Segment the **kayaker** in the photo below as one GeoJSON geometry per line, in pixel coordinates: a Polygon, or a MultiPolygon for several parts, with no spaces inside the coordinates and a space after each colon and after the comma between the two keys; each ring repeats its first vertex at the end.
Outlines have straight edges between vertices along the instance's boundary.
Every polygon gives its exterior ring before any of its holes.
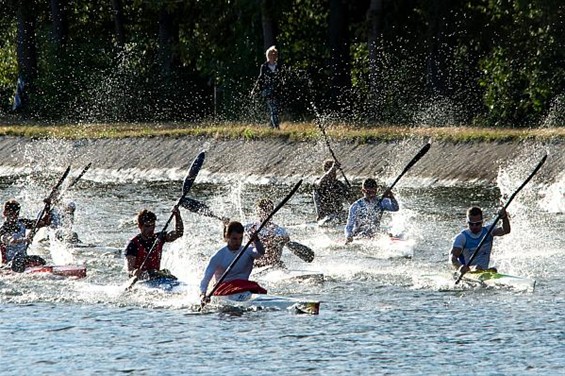
{"type": "MultiPolygon", "coordinates": [[[[265,249],[265,255],[255,260],[254,265],[258,267],[268,266],[285,267],[284,263],[281,259],[284,246],[290,241],[290,237],[288,231],[284,228],[274,223],[271,221],[267,222],[258,235],[265,249]]],[[[262,198],[257,203],[257,213],[259,217],[259,221],[247,224],[245,227],[246,232],[249,234],[265,220],[274,209],[274,204],[270,199],[262,198]]]]}
{"type": "Polygon", "coordinates": [[[362,183],[362,191],[364,196],[356,201],[350,206],[347,223],[345,229],[346,244],[351,242],[354,237],[373,237],[378,233],[380,225],[381,218],[384,211],[388,211],[395,212],[399,210],[399,205],[392,192],[388,189],[383,193],[382,198],[377,198],[377,192],[378,186],[376,180],[369,178],[362,183]]]}
{"type": "Polygon", "coordinates": [[[50,226],[55,232],[55,237],[60,241],[72,244],[76,244],[81,243],[77,233],[73,231],[74,220],[75,216],[76,206],[75,202],[71,201],[67,201],[52,208],[51,213],[51,218],[52,218],[50,226]]]}
{"type": "Polygon", "coordinates": [[[332,223],[344,224],[348,214],[344,208],[344,203],[350,204],[349,198],[351,194],[349,187],[337,178],[337,172],[340,167],[340,163],[332,159],[324,160],[323,166],[324,174],[315,185],[313,192],[313,198],[317,215],[316,220],[321,222],[321,224],[332,223]]]}
{"type": "Polygon", "coordinates": [[[37,222],[37,228],[35,220],[23,218],[19,218],[21,205],[16,200],[12,199],[5,202],[3,212],[5,220],[0,230],[0,247],[2,255],[2,263],[10,263],[11,269],[16,272],[22,272],[28,267],[44,265],[46,264],[45,260],[39,256],[35,255],[28,255],[27,250],[32,241],[35,234],[31,231],[28,234],[27,230],[35,230],[50,225],[50,205],[51,203],[49,199],[45,199],[46,208],[44,216],[37,222]]]}
{"type": "Polygon", "coordinates": [[[153,279],[165,276],[170,278],[174,276],[166,269],[161,270],[161,260],[164,243],[175,241],[183,236],[184,227],[179,208],[175,205],[171,210],[174,215],[175,221],[175,230],[166,233],[160,232],[155,234],[155,229],[157,217],[154,213],[146,209],[140,211],[137,217],[138,226],[140,233],[130,240],[125,251],[125,257],[126,269],[131,277],[136,276],[141,280],[153,279]],[[151,252],[146,262],[143,262],[156,241],[155,248],[151,252]]]}
{"type": "Polygon", "coordinates": [[[511,233],[511,228],[508,214],[503,207],[499,213],[503,226],[494,228],[482,245],[478,253],[472,261],[471,265],[466,266],[467,260],[469,260],[483,238],[494,224],[483,226],[484,221],[482,209],[478,207],[472,207],[467,210],[467,224],[468,228],[460,232],[454,239],[450,255],[450,261],[453,267],[461,273],[465,273],[471,270],[489,270],[496,271],[496,268],[489,268],[490,257],[494,236],[501,236],[511,233]]]}
{"type": "MultiPolygon", "coordinates": [[[[262,287],[256,282],[249,280],[255,260],[261,257],[266,253],[262,243],[255,233],[252,232],[253,246],[248,247],[238,260],[232,267],[222,282],[215,291],[213,295],[229,295],[246,291],[257,293],[266,294],[267,290],[262,287]]],[[[223,274],[242,249],[242,243],[244,235],[244,227],[240,222],[232,221],[224,229],[224,239],[227,244],[219,250],[211,257],[207,266],[200,284],[200,296],[203,304],[208,303],[208,299],[206,297],[209,284],[213,276],[218,281],[223,274]]]]}

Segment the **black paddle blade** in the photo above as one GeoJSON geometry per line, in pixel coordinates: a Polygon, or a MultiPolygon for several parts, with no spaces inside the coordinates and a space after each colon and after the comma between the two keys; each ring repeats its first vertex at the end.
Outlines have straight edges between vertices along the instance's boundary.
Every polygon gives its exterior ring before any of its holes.
{"type": "Polygon", "coordinates": [[[211,209],[205,204],[189,197],[185,197],[180,201],[180,206],[192,212],[200,214],[207,216],[216,217],[211,211],[211,209]]]}
{"type": "Polygon", "coordinates": [[[300,243],[292,241],[291,241],[286,244],[286,245],[293,253],[304,261],[309,263],[313,261],[315,256],[315,255],[312,249],[300,243]]]}
{"type": "Polygon", "coordinates": [[[49,196],[47,197],[52,200],[53,200],[58,193],[64,181],[69,174],[70,172],[71,166],[69,165],[57,183],[53,188],[49,196]]]}
{"type": "Polygon", "coordinates": [[[205,152],[203,151],[198,154],[198,155],[193,162],[189,170],[187,175],[184,180],[183,187],[183,196],[187,194],[191,188],[204,162],[205,156],[205,152]]]}

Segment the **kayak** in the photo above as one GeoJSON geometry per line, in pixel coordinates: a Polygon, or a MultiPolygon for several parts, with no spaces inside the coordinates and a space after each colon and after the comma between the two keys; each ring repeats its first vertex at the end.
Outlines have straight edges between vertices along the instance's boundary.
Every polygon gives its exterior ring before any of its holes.
{"type": "Polygon", "coordinates": [[[247,311],[269,310],[276,311],[286,310],[292,313],[299,314],[319,315],[320,302],[312,300],[305,300],[273,295],[263,294],[255,294],[248,291],[243,292],[230,295],[216,296],[211,297],[210,305],[219,307],[223,310],[232,308],[247,311]]]}
{"type": "Polygon", "coordinates": [[[410,239],[403,235],[391,235],[386,234],[373,238],[356,238],[349,244],[352,246],[358,246],[363,249],[366,253],[370,252],[374,256],[380,258],[413,258],[414,254],[414,240],[410,239]]]}
{"type": "Polygon", "coordinates": [[[172,291],[183,283],[175,277],[161,276],[163,277],[152,278],[154,279],[140,280],[138,281],[137,286],[142,288],[156,290],[160,290],[168,292],[174,292],[172,291]]]}
{"type": "Polygon", "coordinates": [[[530,278],[499,273],[494,271],[485,270],[481,271],[469,272],[465,274],[458,285],[454,285],[457,277],[457,273],[449,273],[449,272],[425,275],[421,275],[415,282],[416,287],[430,286],[445,289],[487,288],[510,289],[518,291],[533,291],[535,288],[536,281],[530,278]]]}
{"type": "Polygon", "coordinates": [[[274,266],[266,266],[264,267],[254,268],[252,274],[252,279],[254,279],[266,282],[299,282],[320,283],[324,282],[324,274],[320,271],[281,268],[274,266]]]}
{"type": "Polygon", "coordinates": [[[29,267],[21,274],[41,274],[58,276],[65,277],[82,278],[86,277],[86,266],[80,265],[45,265],[41,266],[29,267]]]}

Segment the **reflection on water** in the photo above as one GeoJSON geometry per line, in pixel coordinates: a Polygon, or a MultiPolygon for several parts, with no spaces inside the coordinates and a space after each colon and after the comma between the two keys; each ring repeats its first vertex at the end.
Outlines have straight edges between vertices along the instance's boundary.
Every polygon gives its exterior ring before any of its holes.
{"type": "MultiPolygon", "coordinates": [[[[292,239],[310,247],[317,253],[314,262],[308,265],[289,252],[283,258],[288,267],[324,272],[325,283],[266,281],[270,293],[322,300],[320,316],[294,316],[284,312],[258,312],[236,317],[217,314],[201,315],[189,310],[197,301],[197,286],[208,257],[223,244],[221,222],[183,210],[185,237],[167,246],[162,263],[186,284],[177,294],[138,290],[126,292],[127,277],[123,269],[122,248],[136,233],[135,214],[145,206],[158,214],[157,228],[164,224],[181,192],[181,181],[141,181],[129,184],[82,181],[67,194],[77,204],[76,229],[83,242],[96,246],[67,250],[75,262],[88,265],[88,277],[82,280],[55,280],[43,277],[3,276],[0,283],[2,351],[2,361],[11,366],[3,374],[29,374],[30,365],[39,374],[118,374],[199,374],[220,373],[246,375],[261,373],[282,374],[421,374],[458,373],[463,369],[474,374],[562,373],[564,369],[562,316],[563,308],[563,242],[561,234],[565,218],[541,207],[535,186],[528,187],[511,206],[513,233],[496,240],[492,261],[505,273],[531,277],[538,281],[535,292],[521,293],[505,290],[466,290],[438,291],[432,288],[414,288],[414,276],[447,270],[447,256],[452,239],[465,224],[464,211],[471,205],[483,206],[489,218],[496,214],[500,191],[497,187],[455,185],[448,187],[405,185],[396,190],[402,211],[384,218],[389,225],[400,223],[413,245],[413,258],[383,256],[384,246],[361,242],[344,247],[342,228],[320,229],[315,225],[309,185],[304,185],[273,219],[288,229],[292,239]]],[[[235,182],[218,185],[211,181],[195,184],[190,196],[207,204],[214,213],[244,222],[254,220],[254,202],[265,195],[278,203],[296,182],[274,186],[242,184],[235,182]]],[[[22,201],[22,215],[33,218],[41,208],[41,200],[56,177],[44,182],[24,176],[0,178],[0,190],[4,198],[14,197],[22,201]]],[[[30,251],[51,259],[51,251],[46,245],[34,244],[30,251]]]]}

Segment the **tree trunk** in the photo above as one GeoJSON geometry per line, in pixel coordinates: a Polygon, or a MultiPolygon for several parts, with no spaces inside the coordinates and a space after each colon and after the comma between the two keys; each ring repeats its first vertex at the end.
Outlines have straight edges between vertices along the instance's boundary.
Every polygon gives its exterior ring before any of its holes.
{"type": "Polygon", "coordinates": [[[175,16],[167,7],[163,7],[160,12],[159,19],[159,61],[162,75],[166,76],[170,75],[175,64],[174,48],[179,39],[179,27],[178,22],[175,22],[175,16]]]}
{"type": "Polygon", "coordinates": [[[368,36],[369,68],[370,80],[372,84],[377,75],[376,68],[376,64],[378,57],[378,49],[379,43],[382,37],[383,29],[382,23],[383,17],[383,0],[371,0],[367,14],[368,28],[369,31],[368,36]]]}
{"type": "Polygon", "coordinates": [[[445,94],[446,80],[446,52],[443,47],[445,43],[445,21],[444,17],[449,14],[450,4],[450,0],[439,0],[432,2],[430,14],[429,51],[427,62],[427,83],[428,89],[432,96],[440,96],[445,94]]]}
{"type": "Polygon", "coordinates": [[[347,97],[350,92],[351,86],[351,74],[350,70],[351,62],[349,33],[348,29],[349,21],[348,2],[345,0],[330,0],[329,31],[330,63],[331,63],[332,79],[331,95],[332,107],[336,110],[348,110],[348,104],[347,97]]]}
{"type": "Polygon", "coordinates": [[[269,47],[276,45],[276,40],[277,26],[275,21],[274,12],[274,7],[275,5],[273,0],[261,0],[260,4],[261,12],[261,17],[263,34],[264,44],[264,48],[265,52],[269,47]]]}
{"type": "Polygon", "coordinates": [[[50,0],[51,16],[52,20],[53,34],[53,38],[57,46],[60,47],[64,45],[68,37],[68,23],[66,15],[67,0],[50,0]]]}
{"type": "Polygon", "coordinates": [[[17,56],[19,76],[25,83],[24,89],[26,95],[22,95],[22,101],[21,106],[26,107],[28,95],[34,90],[34,83],[37,77],[37,55],[35,33],[34,0],[21,0],[17,2],[17,18],[18,22],[17,45],[17,56]]]}
{"type": "Polygon", "coordinates": [[[125,18],[123,12],[122,0],[112,0],[112,4],[114,16],[115,32],[117,45],[121,48],[125,45],[126,38],[125,35],[125,28],[124,24],[125,22],[125,18]]]}

